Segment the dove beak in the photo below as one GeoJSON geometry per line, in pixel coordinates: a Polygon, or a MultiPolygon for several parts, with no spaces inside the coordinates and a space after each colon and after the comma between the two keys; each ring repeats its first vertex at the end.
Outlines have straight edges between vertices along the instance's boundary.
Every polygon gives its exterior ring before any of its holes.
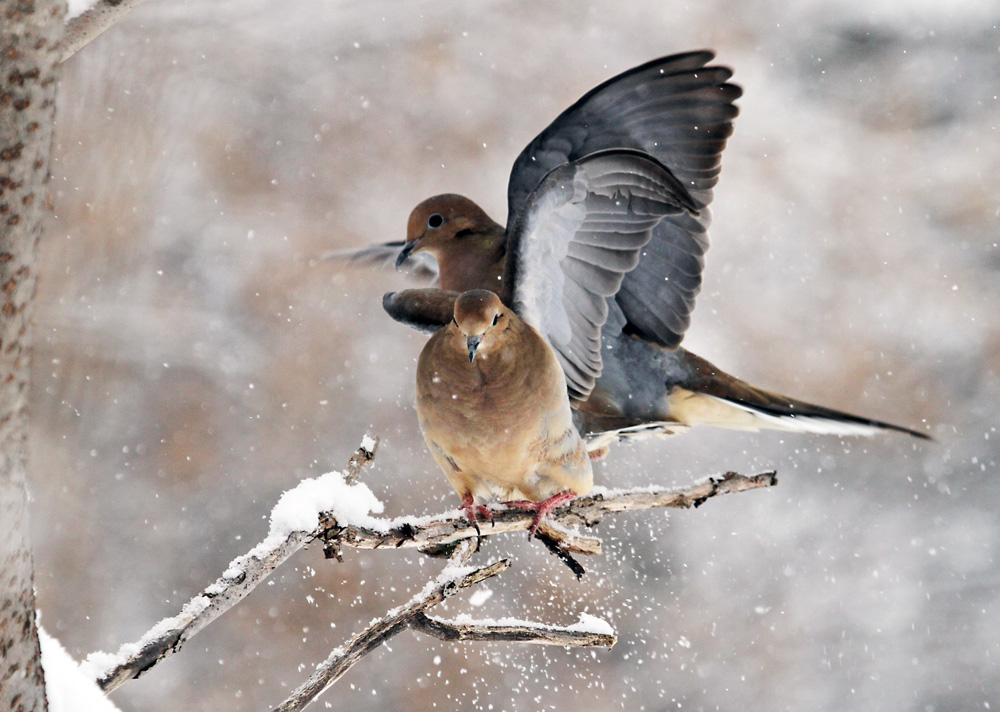
{"type": "Polygon", "coordinates": [[[467,344],[470,363],[473,362],[478,348],[482,339],[482,336],[469,336],[467,339],[467,344]]]}
{"type": "Polygon", "coordinates": [[[416,240],[406,242],[404,246],[398,254],[395,264],[397,270],[407,261],[413,252],[417,245],[417,240],[416,240]]]}

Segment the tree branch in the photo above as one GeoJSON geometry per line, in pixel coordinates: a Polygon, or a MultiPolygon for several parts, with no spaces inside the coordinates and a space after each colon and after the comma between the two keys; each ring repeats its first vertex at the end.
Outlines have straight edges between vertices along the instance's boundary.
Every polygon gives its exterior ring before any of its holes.
{"type": "Polygon", "coordinates": [[[336,648],[308,679],[287,698],[274,712],[297,712],[305,708],[366,655],[403,630],[411,628],[445,641],[478,641],[521,642],[580,647],[613,647],[618,637],[605,621],[584,615],[579,624],[562,628],[525,621],[480,622],[476,621],[446,621],[428,616],[425,612],[459,591],[505,571],[511,563],[505,559],[477,569],[460,568],[478,548],[476,540],[466,539],[458,543],[446,567],[439,576],[406,604],[393,610],[353,637],[345,646],[336,648]]]}
{"type": "Polygon", "coordinates": [[[64,62],[116,23],[145,0],[99,0],[93,6],[81,14],[66,22],[65,35],[60,45],[60,62],[64,62]]]}
{"type": "Polygon", "coordinates": [[[511,563],[506,559],[497,561],[487,566],[470,570],[462,566],[476,550],[475,542],[468,540],[459,545],[441,574],[406,604],[389,612],[386,616],[376,621],[352,638],[345,646],[336,648],[305,683],[295,690],[274,712],[296,712],[303,709],[328,687],[341,677],[364,656],[395,635],[411,626],[418,616],[457,592],[505,571],[511,563]]]}
{"type": "MultiPolygon", "coordinates": [[[[179,650],[186,641],[241,600],[273,571],[299,549],[317,539],[322,540],[329,555],[338,555],[342,545],[365,549],[392,548],[416,548],[425,550],[477,539],[478,533],[461,512],[456,510],[450,513],[423,517],[404,517],[388,520],[362,517],[356,522],[339,522],[329,512],[320,516],[318,526],[309,531],[299,530],[279,535],[273,534],[247,554],[234,560],[220,578],[185,605],[178,615],[160,622],[136,643],[123,646],[117,655],[96,652],[87,658],[87,664],[101,688],[109,692],[127,680],[140,675],[161,660],[179,650]]],[[[679,489],[652,487],[628,490],[604,491],[576,500],[552,512],[555,522],[543,522],[545,533],[560,542],[570,542],[578,553],[600,553],[600,542],[563,529],[561,525],[592,525],[604,516],[618,512],[653,508],[698,506],[711,497],[776,485],[776,475],[772,472],[750,476],[728,473],[679,489]]],[[[532,513],[505,509],[495,509],[493,525],[482,528],[483,538],[501,533],[529,529],[533,518],[532,513]]],[[[362,467],[372,461],[378,442],[368,437],[352,458],[347,477],[354,480],[362,467]]]]}
{"type": "MultiPolygon", "coordinates": [[[[744,475],[733,472],[707,478],[686,487],[677,488],[649,487],[619,490],[605,490],[595,487],[595,493],[575,500],[553,511],[552,518],[558,525],[595,525],[605,516],[621,512],[660,508],[688,508],[701,506],[707,500],[716,496],[775,486],[778,482],[774,471],[751,475],[744,475]]],[[[332,522],[318,536],[335,539],[341,545],[364,549],[395,548],[426,548],[446,544],[481,535],[459,510],[451,513],[421,518],[403,517],[388,521],[384,529],[356,525],[338,526],[332,522]]],[[[482,537],[531,528],[533,513],[505,508],[493,510],[493,524],[481,526],[482,537]]],[[[559,531],[547,520],[541,524],[554,538],[573,539],[584,544],[572,551],[585,554],[601,554],[600,542],[565,530],[559,531]]]]}
{"type": "Polygon", "coordinates": [[[527,621],[511,621],[489,622],[466,620],[447,621],[421,614],[415,618],[413,625],[414,629],[442,640],[467,642],[475,641],[516,642],[554,645],[572,647],[604,647],[611,648],[617,641],[617,635],[612,631],[587,629],[585,625],[562,627],[548,626],[527,621]]]}

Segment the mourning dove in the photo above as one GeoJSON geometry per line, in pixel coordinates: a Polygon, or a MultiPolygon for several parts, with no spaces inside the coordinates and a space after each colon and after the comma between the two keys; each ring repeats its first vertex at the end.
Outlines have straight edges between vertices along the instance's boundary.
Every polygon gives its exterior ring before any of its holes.
{"type": "Polygon", "coordinates": [[[494,292],[473,289],[458,296],[453,292],[446,293],[454,304],[452,321],[430,338],[418,359],[416,401],[419,424],[430,451],[461,498],[463,508],[474,523],[477,513],[490,514],[480,503],[495,499],[536,512],[531,534],[544,516],[554,507],[590,490],[593,480],[591,464],[583,442],[573,422],[564,375],[553,350],[537,332],[503,304],[494,292]]]}
{"type": "Polygon", "coordinates": [[[689,196],[665,167],[637,150],[601,151],[553,170],[530,197],[519,229],[523,259],[506,262],[505,284],[516,284],[505,305],[495,291],[476,289],[462,293],[437,289],[411,290],[385,295],[384,306],[394,318],[433,333],[418,358],[416,406],[421,429],[432,454],[461,498],[463,508],[474,523],[477,513],[487,513],[479,503],[495,499],[536,512],[532,531],[553,507],[588,491],[592,484],[591,462],[570,408],[567,368],[574,369],[574,393],[582,397],[600,372],[601,326],[606,316],[608,297],[617,293],[627,272],[633,269],[656,224],[665,216],[695,210],[689,196]],[[551,266],[535,257],[554,251],[566,255],[590,255],[563,281],[563,290],[553,289],[551,266]],[[551,344],[561,344],[563,361],[551,344]],[[574,301],[563,298],[569,289],[574,301]]]}
{"type": "MultiPolygon", "coordinates": [[[[553,346],[565,373],[576,422],[592,450],[600,450],[617,438],[649,434],[670,434],[690,426],[707,425],[743,430],[773,429],[841,435],[869,435],[889,429],[926,439],[926,434],[896,425],[819,406],[751,386],[680,346],[700,284],[710,218],[708,209],[727,138],[731,135],[740,89],[729,82],[730,69],[706,65],[714,56],[709,52],[694,52],[658,59],[614,77],[585,95],[534,139],[516,159],[509,181],[507,227],[497,224],[468,198],[451,194],[435,196],[419,204],[410,215],[406,241],[336,254],[337,259],[405,265],[430,255],[437,263],[439,287],[446,290],[488,289],[499,294],[504,304],[517,306],[518,294],[526,289],[551,292],[551,309],[523,314],[553,346]],[[619,245],[602,245],[591,230],[569,222],[542,232],[533,228],[531,215],[560,189],[548,177],[606,149],[631,149],[663,169],[682,208],[657,217],[649,240],[638,253],[622,251],[619,245]],[[616,288],[584,293],[594,265],[625,272],[616,288]]],[[[428,328],[410,314],[400,319],[419,328],[428,328]]]]}

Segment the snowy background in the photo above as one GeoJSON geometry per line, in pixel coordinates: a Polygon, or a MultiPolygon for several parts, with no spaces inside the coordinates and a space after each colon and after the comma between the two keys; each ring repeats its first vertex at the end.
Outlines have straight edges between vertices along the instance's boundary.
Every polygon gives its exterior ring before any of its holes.
{"type": "MultiPolygon", "coordinates": [[[[409,209],[432,193],[463,191],[502,221],[508,170],[519,150],[560,111],[601,80],[655,56],[712,47],[746,91],[716,196],[705,286],[685,345],[734,374],[798,397],[916,427],[927,421],[937,441],[927,445],[899,435],[870,440],[708,431],[616,449],[596,474],[601,485],[686,483],[715,471],[778,469],[777,489],[720,498],[695,511],[632,514],[601,525],[607,551],[583,582],[521,536],[496,539],[482,556],[513,555],[517,568],[488,584],[494,595],[478,607],[454,598],[444,612],[571,624],[580,610],[611,620],[621,637],[611,653],[441,642],[405,633],[361,663],[319,702],[350,710],[641,710],[968,710],[1000,707],[1000,225],[1000,9],[995,2],[707,0],[695,3],[650,1],[300,2],[162,0],[145,5],[64,66],[53,174],[55,214],[43,244],[32,405],[33,527],[42,624],[79,660],[94,649],[115,650],[178,608],[267,533],[267,514],[283,489],[343,464],[366,431],[383,436],[377,465],[363,477],[392,515],[440,511],[458,502],[420,440],[412,405],[415,358],[424,340],[381,313],[380,295],[405,283],[398,275],[344,274],[307,258],[328,249],[402,238],[409,209]]],[[[413,553],[348,551],[341,565],[308,550],[170,660],[112,695],[122,710],[260,710],[281,701],[340,641],[421,587],[442,565],[413,553]]]]}

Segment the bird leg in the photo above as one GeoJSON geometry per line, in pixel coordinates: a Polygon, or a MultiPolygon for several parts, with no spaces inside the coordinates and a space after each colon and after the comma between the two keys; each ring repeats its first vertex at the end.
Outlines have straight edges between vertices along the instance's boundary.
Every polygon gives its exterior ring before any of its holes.
{"type": "Polygon", "coordinates": [[[461,508],[475,528],[478,534],[480,534],[477,518],[479,515],[490,521],[491,525],[493,524],[493,516],[491,511],[487,506],[474,504],[474,499],[472,494],[468,492],[462,496],[462,503],[461,508]]]}
{"type": "Polygon", "coordinates": [[[536,512],[532,525],[529,530],[529,538],[533,537],[537,531],[541,520],[559,506],[576,498],[577,495],[567,491],[557,494],[547,499],[540,502],[536,502],[525,500],[521,500],[509,501],[504,503],[507,507],[536,512]]]}

